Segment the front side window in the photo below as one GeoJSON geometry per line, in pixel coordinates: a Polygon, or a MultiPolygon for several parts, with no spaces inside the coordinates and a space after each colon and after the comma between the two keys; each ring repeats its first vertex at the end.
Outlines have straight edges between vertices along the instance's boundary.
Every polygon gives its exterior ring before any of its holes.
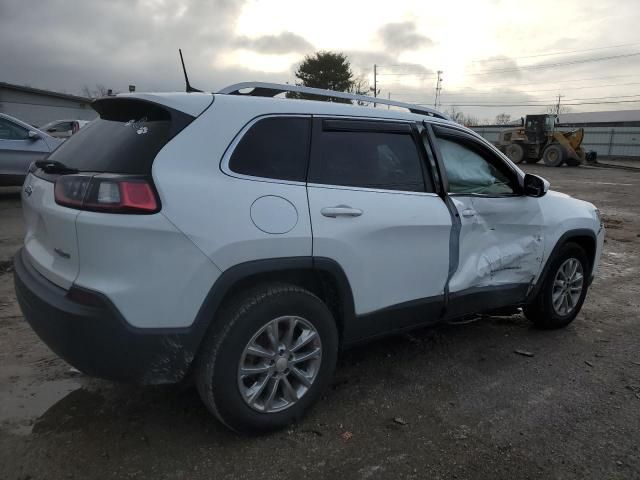
{"type": "Polygon", "coordinates": [[[514,194],[516,192],[515,183],[506,171],[506,167],[500,164],[496,158],[492,158],[488,152],[484,152],[480,146],[473,148],[464,142],[449,138],[438,137],[437,139],[448,180],[450,193],[467,194],[502,195],[514,194]]]}
{"type": "Polygon", "coordinates": [[[28,130],[5,119],[0,118],[0,139],[5,140],[23,140],[28,138],[28,130]]]}
{"type": "Polygon", "coordinates": [[[308,162],[310,127],[310,118],[294,117],[272,117],[260,120],[247,131],[234,150],[229,162],[229,168],[234,172],[251,176],[293,181],[305,182],[308,162]]]}
{"type": "Polygon", "coordinates": [[[376,131],[357,131],[321,131],[316,139],[314,135],[311,169],[309,173],[309,182],[314,183],[379,189],[424,192],[425,188],[420,156],[413,138],[410,133],[392,133],[376,131]]]}

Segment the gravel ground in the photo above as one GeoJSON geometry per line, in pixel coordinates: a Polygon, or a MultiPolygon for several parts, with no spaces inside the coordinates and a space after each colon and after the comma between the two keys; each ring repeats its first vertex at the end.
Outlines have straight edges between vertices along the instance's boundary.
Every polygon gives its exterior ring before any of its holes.
{"type": "Polygon", "coordinates": [[[335,478],[524,479],[531,478],[588,479],[640,478],[640,337],[639,304],[640,171],[583,167],[554,169],[536,165],[525,168],[549,178],[553,188],[596,203],[604,215],[608,234],[599,275],[577,320],[564,331],[538,332],[521,316],[487,318],[464,325],[446,325],[376,342],[342,354],[332,388],[302,422],[285,431],[257,438],[243,437],[227,432],[206,412],[193,388],[180,386],[156,388],[126,386],[83,377],[49,351],[23,321],[15,300],[9,259],[19,247],[23,230],[18,190],[0,189],[0,479],[115,478],[189,479],[208,478],[335,478]]]}

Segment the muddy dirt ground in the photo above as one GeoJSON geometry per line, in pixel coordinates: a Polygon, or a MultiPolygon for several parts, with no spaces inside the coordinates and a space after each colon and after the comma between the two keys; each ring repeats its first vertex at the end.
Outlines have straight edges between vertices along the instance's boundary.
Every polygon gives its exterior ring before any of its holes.
{"type": "Polygon", "coordinates": [[[120,385],[81,376],[47,349],[25,323],[15,302],[9,258],[19,247],[23,230],[18,190],[0,189],[0,479],[139,478],[157,479],[226,478],[335,478],[524,479],[528,478],[589,479],[640,478],[640,279],[640,172],[617,169],[526,167],[550,179],[553,188],[595,203],[604,214],[608,233],[599,275],[577,320],[565,330],[548,332],[534,330],[522,316],[488,318],[464,325],[447,325],[373,343],[342,354],[333,387],[301,423],[285,431],[257,438],[240,437],[225,430],[206,412],[193,388],[183,386],[148,388],[120,385]],[[514,353],[515,349],[533,353],[532,358],[514,353]]]}

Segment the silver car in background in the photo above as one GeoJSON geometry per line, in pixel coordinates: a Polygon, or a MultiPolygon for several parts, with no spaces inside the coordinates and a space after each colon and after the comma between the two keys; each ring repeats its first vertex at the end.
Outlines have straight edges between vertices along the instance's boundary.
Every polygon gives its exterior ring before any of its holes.
{"type": "Polygon", "coordinates": [[[76,133],[83,127],[90,122],[86,120],[56,120],[39,127],[41,130],[54,137],[66,139],[76,133]]]}
{"type": "Polygon", "coordinates": [[[55,138],[36,128],[11,116],[0,113],[0,187],[7,186],[22,186],[31,163],[44,158],[65,140],[63,139],[55,138]]]}

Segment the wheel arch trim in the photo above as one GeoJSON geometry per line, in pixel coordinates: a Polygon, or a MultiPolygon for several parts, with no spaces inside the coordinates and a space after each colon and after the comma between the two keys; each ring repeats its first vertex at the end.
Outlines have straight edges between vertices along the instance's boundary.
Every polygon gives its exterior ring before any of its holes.
{"type": "Polygon", "coordinates": [[[344,271],[336,261],[329,258],[321,257],[301,256],[264,259],[245,262],[236,265],[224,271],[211,287],[200,308],[192,325],[194,335],[198,336],[197,343],[197,351],[209,326],[214,322],[217,313],[230,292],[243,281],[255,277],[282,272],[297,272],[329,275],[335,283],[338,295],[343,318],[336,320],[338,329],[342,328],[355,317],[355,310],[353,296],[350,284],[344,271]]]}
{"type": "Polygon", "coordinates": [[[597,247],[597,236],[594,231],[586,228],[568,230],[559,237],[550,253],[544,266],[542,269],[537,281],[532,287],[527,297],[527,304],[534,299],[540,290],[549,272],[550,266],[557,256],[561,248],[567,243],[573,240],[588,237],[593,243],[593,252],[585,252],[590,262],[589,269],[589,276],[587,282],[590,283],[592,275],[597,247]]]}

